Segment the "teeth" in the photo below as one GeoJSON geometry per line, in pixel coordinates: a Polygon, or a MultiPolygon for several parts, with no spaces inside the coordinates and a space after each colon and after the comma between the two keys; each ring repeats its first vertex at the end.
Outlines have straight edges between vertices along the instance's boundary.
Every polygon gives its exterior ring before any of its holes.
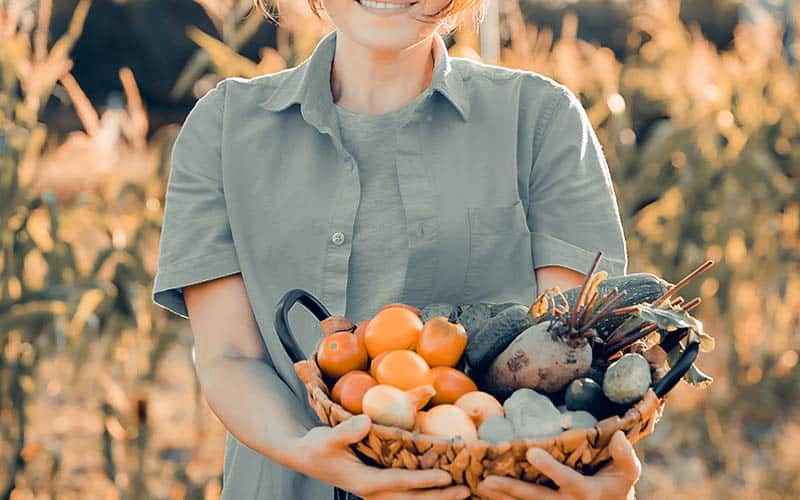
{"type": "Polygon", "coordinates": [[[358,0],[361,4],[367,7],[381,9],[397,9],[404,8],[407,6],[404,4],[394,4],[383,2],[379,2],[368,0],[358,0]]]}

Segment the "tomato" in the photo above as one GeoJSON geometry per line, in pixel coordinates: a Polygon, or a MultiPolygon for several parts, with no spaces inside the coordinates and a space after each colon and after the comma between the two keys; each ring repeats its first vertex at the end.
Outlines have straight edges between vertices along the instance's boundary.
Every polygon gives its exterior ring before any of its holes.
{"type": "Polygon", "coordinates": [[[431,367],[442,366],[452,367],[456,365],[463,354],[467,344],[467,335],[463,326],[458,323],[453,323],[443,316],[436,316],[431,318],[424,324],[417,343],[416,350],[431,367]]]}
{"type": "Polygon", "coordinates": [[[364,346],[353,333],[345,332],[332,333],[323,339],[317,351],[317,364],[324,375],[336,379],[353,370],[365,370],[368,365],[368,356],[364,346]]]}
{"type": "Polygon", "coordinates": [[[416,344],[423,326],[421,318],[408,308],[397,306],[383,308],[371,319],[366,327],[364,336],[366,347],[370,357],[375,359],[381,352],[404,349],[413,349],[416,344]]]}

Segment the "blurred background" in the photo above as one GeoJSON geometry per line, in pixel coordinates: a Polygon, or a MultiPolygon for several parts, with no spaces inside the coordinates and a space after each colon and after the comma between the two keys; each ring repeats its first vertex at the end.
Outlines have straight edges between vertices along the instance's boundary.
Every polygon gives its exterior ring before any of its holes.
{"type": "MultiPolygon", "coordinates": [[[[305,58],[330,26],[313,17],[304,0],[283,0],[279,28],[256,11],[251,0],[0,0],[0,485],[0,499],[211,499],[219,498],[225,431],[204,401],[193,373],[189,324],[150,303],[171,143],[193,102],[220,79],[234,75],[249,77],[293,66],[305,58]]],[[[654,272],[674,282],[709,258],[717,263],[685,292],[704,301],[695,313],[718,342],[716,350],[701,357],[700,367],[716,379],[708,388],[678,386],[654,434],[636,446],[645,465],[638,489],[640,498],[799,498],[800,492],[800,71],[796,64],[798,11],[790,0],[493,0],[481,29],[463,28],[446,37],[451,54],[543,73],[569,86],[582,100],[606,153],[619,199],[630,255],[629,272],[654,272]]]]}

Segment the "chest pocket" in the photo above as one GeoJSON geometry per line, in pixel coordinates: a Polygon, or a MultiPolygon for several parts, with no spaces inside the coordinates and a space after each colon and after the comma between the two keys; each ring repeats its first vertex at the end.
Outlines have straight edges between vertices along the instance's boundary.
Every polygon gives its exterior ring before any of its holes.
{"type": "Polygon", "coordinates": [[[532,262],[530,233],[523,204],[519,200],[512,205],[493,207],[466,207],[469,227],[469,254],[465,282],[465,292],[470,299],[492,302],[501,302],[509,300],[520,300],[521,296],[527,296],[535,283],[535,275],[532,262]]]}

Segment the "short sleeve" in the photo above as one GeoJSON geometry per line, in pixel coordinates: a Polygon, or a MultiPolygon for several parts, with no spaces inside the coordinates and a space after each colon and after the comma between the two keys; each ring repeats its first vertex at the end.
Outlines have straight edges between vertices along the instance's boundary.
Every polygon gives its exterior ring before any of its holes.
{"type": "Polygon", "coordinates": [[[170,169],[167,184],[157,266],[151,297],[155,303],[180,316],[188,319],[188,313],[183,296],[182,287],[237,273],[240,269],[232,239],[223,189],[221,169],[221,137],[225,87],[224,80],[199,99],[190,111],[173,143],[170,169]]]}
{"type": "Polygon", "coordinates": [[[583,273],[589,270],[598,251],[603,253],[598,269],[607,271],[610,276],[626,274],[627,250],[617,202],[608,166],[598,139],[579,99],[567,87],[559,87],[552,103],[534,137],[535,154],[529,184],[528,224],[531,230],[532,256],[535,268],[553,265],[565,267],[583,273]]]}

